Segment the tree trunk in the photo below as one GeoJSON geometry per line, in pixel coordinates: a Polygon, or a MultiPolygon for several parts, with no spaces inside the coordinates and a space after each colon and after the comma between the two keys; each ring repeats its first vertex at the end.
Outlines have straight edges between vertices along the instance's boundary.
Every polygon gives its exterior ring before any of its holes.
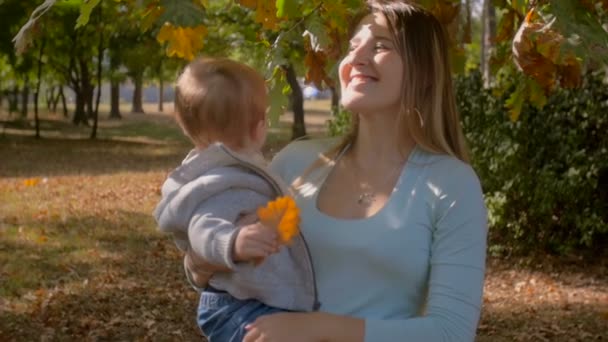
{"type": "Polygon", "coordinates": [[[162,76],[162,74],[159,79],[159,97],[158,108],[159,112],[163,112],[164,108],[164,82],[162,76]]]}
{"type": "Polygon", "coordinates": [[[144,113],[142,100],[143,94],[143,74],[136,74],[133,79],[134,85],[134,89],[132,101],[132,113],[144,113]]]}
{"type": "Polygon", "coordinates": [[[29,79],[26,75],[24,84],[21,95],[22,95],[21,102],[21,116],[23,119],[27,118],[30,90],[29,83],[29,79]]]}
{"type": "Polygon", "coordinates": [[[68,111],[67,106],[66,100],[64,92],[64,87],[62,84],[59,88],[59,93],[56,101],[55,102],[54,106],[56,109],[56,104],[59,98],[61,98],[63,111],[64,118],[67,118],[69,115],[68,111]]]}
{"type": "Polygon", "coordinates": [[[496,18],[494,5],[492,4],[492,0],[484,0],[482,12],[481,57],[480,65],[485,87],[489,87],[492,81],[492,76],[490,68],[490,58],[496,34],[496,18]]]}
{"type": "Polygon", "coordinates": [[[121,119],[122,117],[120,111],[120,84],[119,82],[115,80],[111,80],[110,90],[111,106],[110,114],[109,118],[114,119],[121,119]]]}
{"type": "MultiPolygon", "coordinates": [[[[94,108],[93,117],[94,122],[90,137],[91,139],[95,139],[97,133],[98,121],[99,113],[98,113],[101,94],[102,82],[102,71],[103,49],[103,30],[100,30],[99,33],[98,51],[97,70],[97,91],[94,108]]],[[[98,19],[100,23],[102,19],[102,6],[98,6],[98,19]]]]}
{"type": "Polygon", "coordinates": [[[47,109],[50,112],[55,113],[55,111],[53,107],[53,105],[55,97],[55,88],[56,87],[52,86],[47,89],[46,88],[45,97],[47,109]]]}
{"type": "Polygon", "coordinates": [[[9,97],[9,114],[11,114],[18,111],[19,90],[18,86],[14,84],[11,95],[9,97]]]}
{"type": "Polygon", "coordinates": [[[34,96],[34,106],[35,128],[36,133],[35,136],[36,139],[40,139],[40,129],[38,107],[38,103],[39,95],[41,84],[42,61],[42,57],[46,40],[42,39],[41,45],[40,47],[38,59],[38,63],[37,78],[35,91],[34,96]]]}
{"type": "Polygon", "coordinates": [[[88,120],[86,110],[86,100],[87,94],[81,89],[74,89],[76,99],[74,116],[73,121],[74,124],[77,125],[81,124],[88,125],[88,120]]]}
{"type": "Polygon", "coordinates": [[[306,131],[304,118],[303,101],[303,95],[302,90],[298,82],[293,65],[289,64],[289,65],[283,67],[286,73],[287,81],[291,88],[290,101],[294,117],[294,120],[292,128],[292,140],[299,138],[306,135],[306,131]]]}
{"type": "Polygon", "coordinates": [[[331,87],[329,87],[329,88],[331,92],[331,111],[332,115],[337,115],[339,111],[339,107],[340,97],[339,88],[335,86],[331,87]]]}

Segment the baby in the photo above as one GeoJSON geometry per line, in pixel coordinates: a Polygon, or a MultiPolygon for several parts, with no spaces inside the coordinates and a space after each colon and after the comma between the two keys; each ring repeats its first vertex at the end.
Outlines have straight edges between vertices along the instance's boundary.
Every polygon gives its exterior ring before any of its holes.
{"type": "MultiPolygon", "coordinates": [[[[191,62],[177,79],[175,107],[177,121],[195,147],[169,176],[162,187],[162,197],[154,212],[160,230],[172,234],[178,247],[183,251],[193,253],[208,264],[206,285],[201,294],[197,319],[199,327],[210,342],[241,341],[246,333],[244,327],[261,315],[286,311],[309,311],[318,309],[311,259],[305,242],[300,234],[296,235],[289,245],[282,245],[276,231],[259,223],[247,224],[259,208],[278,197],[288,195],[286,187],[265,168],[261,152],[267,133],[266,115],[267,95],[264,78],[251,67],[228,59],[203,58],[191,62]]],[[[192,277],[186,272],[191,283],[192,277]]]]}

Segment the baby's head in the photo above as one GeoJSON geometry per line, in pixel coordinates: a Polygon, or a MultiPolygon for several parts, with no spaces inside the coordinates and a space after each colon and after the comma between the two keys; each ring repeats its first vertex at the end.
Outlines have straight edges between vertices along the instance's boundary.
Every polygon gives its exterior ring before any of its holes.
{"type": "Polygon", "coordinates": [[[244,64],[225,58],[201,58],[190,63],[177,79],[175,92],[175,108],[177,120],[184,132],[191,140],[198,149],[204,149],[211,143],[220,142],[234,150],[260,150],[266,138],[266,121],[265,116],[267,104],[267,95],[264,78],[252,68],[244,64]]]}

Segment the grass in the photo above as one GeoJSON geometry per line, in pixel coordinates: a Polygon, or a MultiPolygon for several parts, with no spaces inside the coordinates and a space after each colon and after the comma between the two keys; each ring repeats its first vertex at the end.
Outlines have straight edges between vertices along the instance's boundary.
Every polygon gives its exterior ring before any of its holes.
{"type": "MultiPolygon", "coordinates": [[[[194,323],[197,294],[186,285],[181,265],[181,257],[169,238],[157,232],[151,213],[159,198],[159,188],[167,173],[180,162],[190,146],[172,120],[164,114],[128,115],[121,121],[101,120],[98,141],[87,140],[89,128],[76,128],[56,116],[45,116],[43,140],[34,140],[30,126],[6,127],[0,133],[0,341],[78,341],[82,340],[193,341],[202,339],[194,323]]],[[[608,274],[605,260],[590,264],[574,260],[489,259],[479,341],[578,341],[605,340],[608,321],[608,274]]],[[[267,155],[277,151],[289,138],[288,116],[271,135],[267,155]]],[[[318,134],[326,118],[320,109],[312,114],[309,123],[313,134],[318,134]]]]}

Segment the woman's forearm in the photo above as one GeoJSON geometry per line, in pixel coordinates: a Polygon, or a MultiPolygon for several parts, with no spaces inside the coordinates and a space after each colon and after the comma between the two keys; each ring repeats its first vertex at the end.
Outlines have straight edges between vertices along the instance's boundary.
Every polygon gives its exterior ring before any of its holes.
{"type": "Polygon", "coordinates": [[[318,330],[322,342],[363,342],[365,334],[365,321],[362,319],[326,313],[320,312],[311,314],[314,318],[314,329],[318,330]]]}

